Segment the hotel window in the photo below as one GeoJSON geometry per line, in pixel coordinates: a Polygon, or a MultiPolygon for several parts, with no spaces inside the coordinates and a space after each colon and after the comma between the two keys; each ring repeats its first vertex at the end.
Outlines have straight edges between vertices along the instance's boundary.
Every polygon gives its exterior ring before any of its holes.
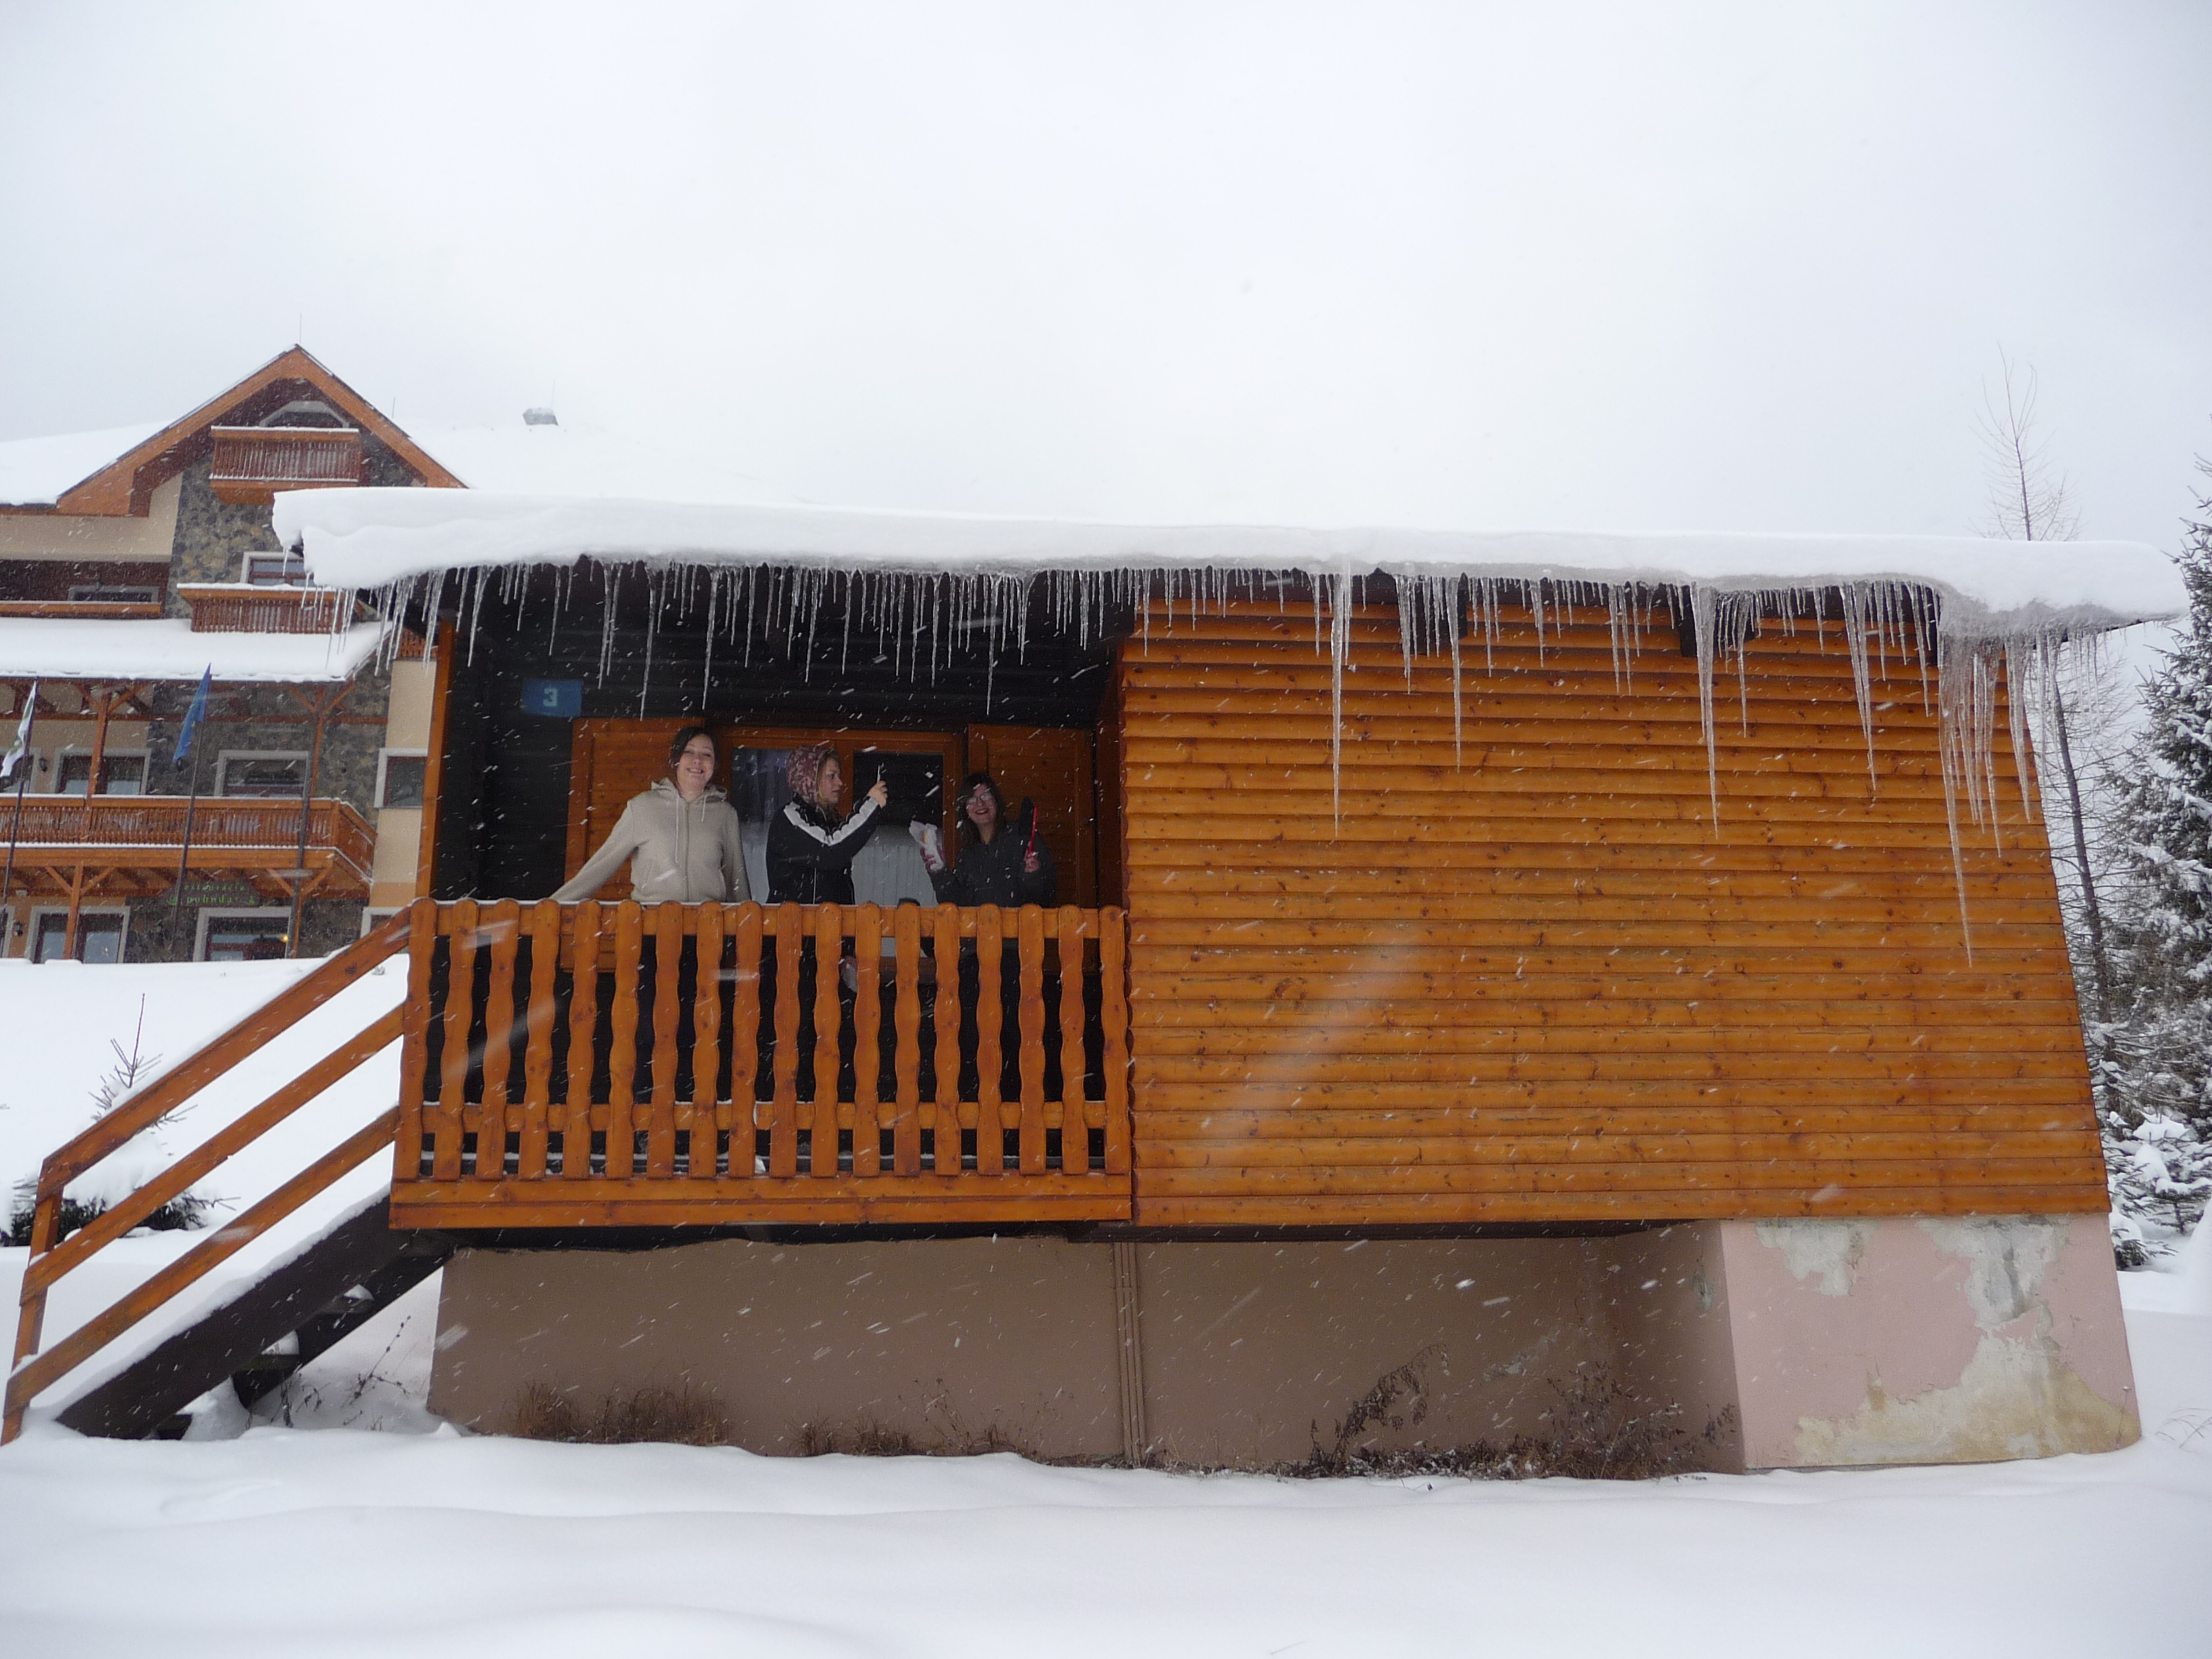
{"type": "MultiPolygon", "coordinates": [[[[105,782],[101,793],[111,795],[137,795],[144,793],[147,758],[144,750],[109,750],[104,756],[105,782]]],[[[65,751],[61,757],[58,793],[82,796],[90,793],[92,757],[88,751],[65,751]]]]}
{"type": "Polygon", "coordinates": [[[217,763],[216,794],[236,798],[297,798],[303,793],[308,756],[301,752],[257,751],[226,751],[217,763]]]}
{"type": "Polygon", "coordinates": [[[380,750],[376,805],[380,808],[422,808],[424,805],[428,753],[420,750],[380,750]]]}

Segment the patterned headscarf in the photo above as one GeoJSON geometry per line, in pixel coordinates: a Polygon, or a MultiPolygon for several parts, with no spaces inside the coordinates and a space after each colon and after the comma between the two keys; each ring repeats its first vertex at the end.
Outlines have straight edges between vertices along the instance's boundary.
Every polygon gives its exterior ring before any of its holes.
{"type": "Polygon", "coordinates": [[[827,811],[819,798],[820,773],[826,763],[838,757],[833,746],[824,742],[799,748],[791,752],[787,765],[787,780],[793,794],[811,811],[819,814],[827,811]]]}

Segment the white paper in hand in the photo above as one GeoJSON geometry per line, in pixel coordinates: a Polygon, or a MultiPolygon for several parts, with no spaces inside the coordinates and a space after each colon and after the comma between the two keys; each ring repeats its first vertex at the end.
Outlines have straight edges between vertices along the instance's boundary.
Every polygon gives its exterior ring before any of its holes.
{"type": "Polygon", "coordinates": [[[918,846],[926,866],[933,873],[945,869],[939,831],[934,825],[917,822],[908,823],[908,832],[918,846]]]}

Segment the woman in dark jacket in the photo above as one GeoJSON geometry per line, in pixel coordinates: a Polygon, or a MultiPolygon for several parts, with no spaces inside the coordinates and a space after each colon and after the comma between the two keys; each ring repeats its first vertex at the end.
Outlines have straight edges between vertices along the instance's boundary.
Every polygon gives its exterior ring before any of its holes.
{"type": "Polygon", "coordinates": [[[827,744],[795,750],[787,763],[787,775],[793,798],[771,822],[766,851],[769,902],[830,903],[848,906],[855,902],[851,863],[868,841],[889,794],[886,784],[879,778],[857,811],[847,817],[840,811],[844,786],[841,762],[827,744]]]}
{"type": "MultiPolygon", "coordinates": [[[[956,863],[948,867],[939,855],[930,872],[938,902],[963,906],[1052,906],[1056,895],[1056,876],[1049,851],[1036,836],[1034,809],[1019,821],[1011,821],[1002,793],[990,775],[978,772],[964,780],[958,801],[962,845],[956,863]]],[[[933,849],[925,845],[926,862],[933,849]]]]}

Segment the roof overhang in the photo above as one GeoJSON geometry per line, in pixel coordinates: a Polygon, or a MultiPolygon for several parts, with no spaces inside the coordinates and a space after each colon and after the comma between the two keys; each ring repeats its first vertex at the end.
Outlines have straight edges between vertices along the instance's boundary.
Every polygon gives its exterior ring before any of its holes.
{"type": "Polygon", "coordinates": [[[2019,543],[1960,538],[1722,533],[1484,532],[1366,527],[1111,525],[783,506],[710,506],[394,489],[339,489],[279,495],[273,521],[282,544],[301,550],[316,582],[355,590],[387,587],[441,572],[593,561],[939,576],[1021,577],[1058,572],[1233,570],[1299,572],[1318,579],[1469,577],[1512,582],[1691,587],[1741,593],[1801,592],[1869,583],[1924,586],[1942,598],[1945,630],[1956,636],[1993,637],[2095,632],[2185,614],[2189,595],[2173,561],[2147,544],[2121,542],[2019,543]]]}

